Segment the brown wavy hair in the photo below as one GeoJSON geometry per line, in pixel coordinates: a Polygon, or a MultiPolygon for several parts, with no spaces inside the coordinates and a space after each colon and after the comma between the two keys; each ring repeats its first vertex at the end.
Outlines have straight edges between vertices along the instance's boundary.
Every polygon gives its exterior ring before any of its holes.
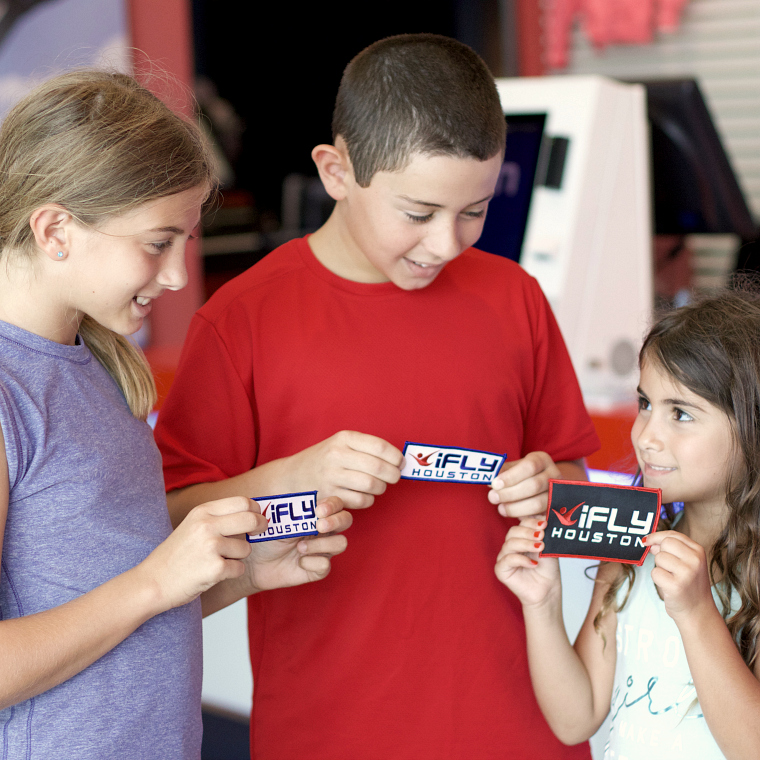
{"type": "MultiPolygon", "coordinates": [[[[49,203],[62,205],[80,224],[95,228],[110,217],[126,213],[145,203],[200,186],[215,189],[212,158],[198,126],[179,117],[150,92],[127,75],[98,70],[77,70],[52,78],[31,92],[8,113],[0,128],[0,260],[7,265],[12,257],[34,258],[37,252],[29,219],[36,208],[49,203]]],[[[141,351],[129,341],[85,315],[79,328],[79,335],[119,385],[135,417],[145,419],[155,402],[156,394],[152,374],[141,351]]]]}
{"type": "MultiPolygon", "coordinates": [[[[645,361],[655,364],[688,389],[725,413],[732,427],[734,450],[733,465],[726,484],[727,523],[711,548],[708,558],[710,578],[720,600],[723,617],[745,663],[752,669],[757,659],[760,630],[760,293],[755,285],[745,285],[670,312],[658,320],[644,341],[639,357],[640,365],[645,361]],[[732,615],[730,603],[733,589],[737,591],[741,605],[732,615]]],[[[633,577],[633,568],[625,566],[606,593],[595,627],[606,612],[616,607],[616,594],[627,578],[630,585],[618,612],[627,601],[633,577]]],[[[669,505],[660,529],[667,529],[672,525],[673,512],[669,505]]]]}

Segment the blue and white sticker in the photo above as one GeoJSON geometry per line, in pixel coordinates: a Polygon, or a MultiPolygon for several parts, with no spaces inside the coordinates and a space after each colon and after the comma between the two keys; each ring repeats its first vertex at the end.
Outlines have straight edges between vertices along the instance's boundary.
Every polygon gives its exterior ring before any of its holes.
{"type": "Polygon", "coordinates": [[[490,484],[497,475],[507,458],[506,454],[496,454],[491,452],[457,447],[434,446],[406,441],[403,452],[406,461],[401,472],[401,479],[443,482],[459,482],[483,484],[490,484]]]}
{"type": "Polygon", "coordinates": [[[318,534],[316,524],[317,518],[315,512],[317,500],[317,491],[304,492],[260,497],[253,498],[261,507],[261,514],[268,519],[268,527],[264,532],[254,535],[247,534],[247,541],[251,543],[314,535],[318,534]]]}

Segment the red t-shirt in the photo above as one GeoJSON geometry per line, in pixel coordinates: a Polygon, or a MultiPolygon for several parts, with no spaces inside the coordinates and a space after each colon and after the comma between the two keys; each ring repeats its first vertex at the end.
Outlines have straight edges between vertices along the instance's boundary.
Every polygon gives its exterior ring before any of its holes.
{"type": "MultiPolygon", "coordinates": [[[[545,450],[558,462],[590,454],[599,447],[558,328],[537,283],[513,262],[473,249],[466,250],[425,289],[405,292],[391,283],[369,284],[346,281],[320,265],[304,239],[287,243],[219,291],[194,317],[174,384],[159,417],[156,436],[164,457],[167,490],[233,476],[257,465],[296,453],[346,428],[376,435],[402,449],[405,440],[507,453],[512,461],[533,450],[545,450]]],[[[497,581],[492,568],[509,524],[487,500],[487,486],[401,481],[379,496],[371,508],[355,511],[346,552],[334,560],[331,574],[320,583],[262,593],[249,599],[249,631],[255,690],[251,726],[253,757],[268,760],[307,757],[311,760],[430,760],[498,758],[588,758],[588,747],[565,748],[553,737],[536,705],[528,673],[521,606],[516,597],[497,581]]]]}

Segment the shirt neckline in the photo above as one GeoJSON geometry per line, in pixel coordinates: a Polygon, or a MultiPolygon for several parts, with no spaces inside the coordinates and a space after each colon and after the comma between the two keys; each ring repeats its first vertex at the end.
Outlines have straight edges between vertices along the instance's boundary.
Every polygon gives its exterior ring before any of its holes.
{"type": "Polygon", "coordinates": [[[87,364],[91,359],[93,355],[77,333],[77,344],[71,345],[58,343],[17,326],[0,320],[0,338],[7,340],[37,353],[80,364],[87,364]]]}
{"type": "Polygon", "coordinates": [[[300,257],[307,268],[322,280],[331,286],[352,294],[365,296],[386,297],[391,296],[402,297],[409,293],[390,281],[377,283],[366,283],[349,280],[334,273],[318,260],[310,246],[308,236],[298,239],[298,250],[300,257]]]}

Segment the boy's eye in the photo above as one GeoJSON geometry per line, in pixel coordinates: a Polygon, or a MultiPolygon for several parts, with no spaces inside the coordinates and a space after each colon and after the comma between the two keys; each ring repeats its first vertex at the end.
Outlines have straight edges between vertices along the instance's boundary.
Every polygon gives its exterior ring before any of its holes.
{"type": "Polygon", "coordinates": [[[429,221],[433,216],[433,212],[425,215],[417,215],[406,212],[405,213],[408,219],[414,223],[423,223],[429,221]]]}

